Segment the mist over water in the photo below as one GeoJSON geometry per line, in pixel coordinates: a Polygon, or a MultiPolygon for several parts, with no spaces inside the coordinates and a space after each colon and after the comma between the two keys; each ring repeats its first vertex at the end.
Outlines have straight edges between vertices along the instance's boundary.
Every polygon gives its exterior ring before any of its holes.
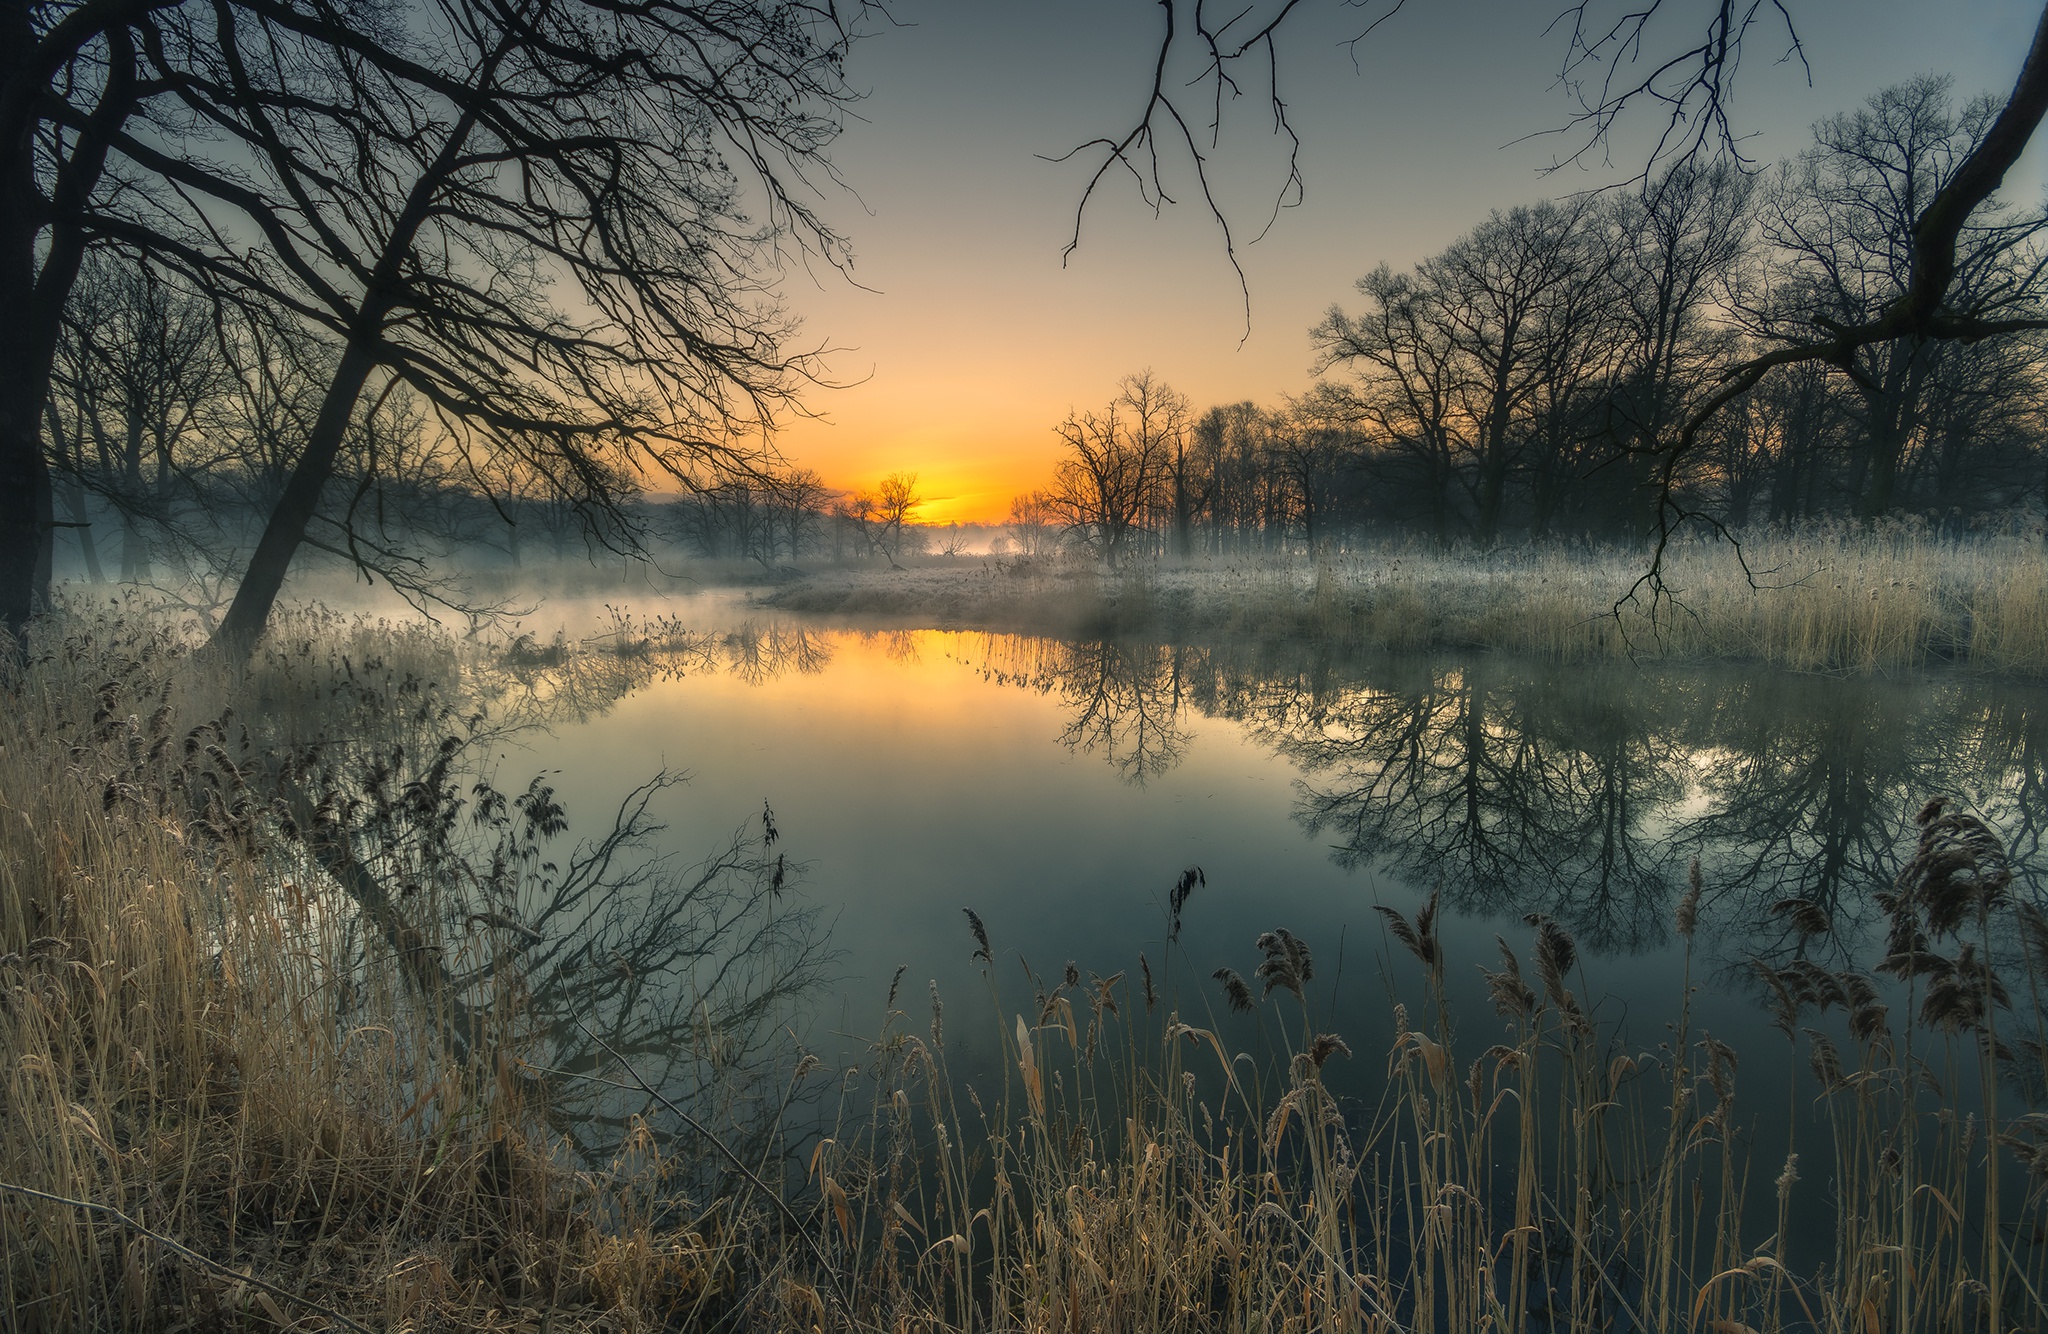
{"type": "Polygon", "coordinates": [[[1226,964],[1250,976],[1258,933],[1284,926],[1315,950],[1314,1024],[1343,1034],[1359,1056],[1329,1080],[1351,1097],[1376,1098],[1397,1001],[1420,997],[1420,968],[1386,938],[1377,904],[1410,914],[1435,890],[1442,896],[1454,1018],[1472,1042],[1498,1029],[1477,966],[1497,966],[1496,932],[1522,951],[1531,913],[1553,917],[1579,939],[1583,991],[1636,1051],[1667,1041],[1681,999],[1683,956],[1672,915],[1695,856],[1706,888],[1693,964],[1693,1024],[1750,1054],[1748,1107],[1781,1107],[1787,1062],[1750,962],[1874,963],[1875,904],[1912,845],[1912,814],[1933,794],[1965,797],[2012,846],[2021,893],[2037,893],[2048,800],[2048,690],[1952,675],[1903,680],[1814,676],[1719,667],[1560,666],[1499,655],[1403,657],[1241,643],[1181,646],[812,624],[713,598],[676,603],[673,616],[708,632],[690,665],[645,673],[612,706],[537,743],[572,813],[600,819],[632,785],[664,766],[694,775],[663,812],[670,850],[710,849],[770,805],[789,856],[806,868],[795,892],[826,910],[840,979],[787,1021],[811,1049],[852,1062],[881,1023],[891,976],[907,965],[898,1005],[918,1021],[936,982],[954,1070],[992,1079],[996,1024],[1029,1005],[1037,976],[1136,974],[1143,952],[1169,1005],[1250,1050],[1273,1018],[1230,1015],[1210,974],[1226,964]],[[1793,897],[1819,904],[1836,929],[1803,944],[1773,905],[1793,897]],[[1167,893],[1187,866],[1203,868],[1176,946],[1167,948],[1167,893]],[[985,920],[996,960],[985,981],[961,909],[985,920]]]}

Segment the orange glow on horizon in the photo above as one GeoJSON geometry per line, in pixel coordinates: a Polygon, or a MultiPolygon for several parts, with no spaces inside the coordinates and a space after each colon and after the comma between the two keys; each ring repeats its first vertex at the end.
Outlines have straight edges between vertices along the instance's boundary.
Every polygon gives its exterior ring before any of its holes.
{"type": "MultiPolygon", "coordinates": [[[[997,525],[1007,522],[1013,496],[1046,485],[1044,476],[1010,477],[973,467],[974,460],[955,460],[925,467],[909,466],[888,470],[916,473],[918,494],[924,499],[912,518],[919,524],[943,526],[951,523],[997,525]]],[[[824,481],[835,490],[850,493],[874,489],[885,473],[840,480],[827,474],[824,481]]]]}
{"type": "Polygon", "coordinates": [[[1056,462],[1058,445],[1052,429],[1056,419],[984,427],[975,420],[982,414],[954,411],[946,421],[911,408],[883,403],[870,386],[816,396],[830,418],[789,423],[777,436],[776,446],[788,465],[816,470],[828,487],[847,494],[873,490],[886,475],[899,472],[914,474],[923,503],[913,517],[923,525],[1006,523],[1013,496],[1047,486],[1056,462]]]}
{"type": "MultiPolygon", "coordinates": [[[[1190,400],[1192,413],[1247,399],[1272,408],[1315,381],[1312,333],[1334,304],[1357,311],[1356,279],[1384,261],[1399,271],[1439,251],[1496,209],[1609,182],[1544,177],[1557,143],[1516,137],[1530,124],[1566,116],[1551,67],[1531,44],[1556,43],[1547,15],[1491,3],[1484,23],[1432,7],[1360,51],[1340,21],[1321,57],[1309,40],[1290,58],[1310,189],[1259,244],[1243,244],[1232,269],[1213,221],[1198,203],[1157,211],[1128,187],[1102,191],[1087,209],[1085,245],[1070,251],[1088,166],[1049,158],[1120,123],[1137,71],[1120,41],[1150,49],[1149,21],[1132,9],[1120,39],[1079,47],[1029,6],[981,5],[888,32],[861,52],[870,94],[834,149],[835,165],[861,193],[826,209],[858,251],[850,276],[823,265],[790,265],[777,296],[801,325],[788,346],[818,355],[801,414],[786,415],[773,439],[781,458],[845,492],[868,490],[893,471],[917,474],[921,523],[1003,523],[1013,496],[1049,485],[1061,451],[1054,428],[1072,411],[1101,410],[1123,376],[1148,369],[1190,400]],[[1448,109],[1433,103],[1449,79],[1484,91],[1448,109]]],[[[1762,162],[1798,152],[1817,117],[1854,108],[1870,91],[1932,67],[1953,71],[1958,91],[2010,87],[2009,52],[2025,48],[2040,9],[2003,3],[1961,25],[1938,4],[1869,0],[1815,5],[1801,32],[1830,58],[1806,77],[1777,78],[1745,93],[1744,118],[1762,162]]],[[[1214,159],[1228,212],[1254,229],[1280,191],[1285,145],[1260,140],[1248,115],[1245,135],[1214,159]]],[[[2010,194],[2039,191],[2040,144],[2010,194]]],[[[1637,170],[1631,140],[1611,172],[1637,170]]]]}

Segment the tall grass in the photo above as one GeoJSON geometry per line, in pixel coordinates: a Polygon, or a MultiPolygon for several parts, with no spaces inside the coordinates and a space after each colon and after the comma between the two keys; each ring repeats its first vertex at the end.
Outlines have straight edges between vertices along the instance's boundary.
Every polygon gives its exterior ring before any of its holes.
{"type": "MultiPolygon", "coordinates": [[[[465,717],[458,648],[436,632],[304,613],[284,620],[247,673],[191,653],[189,634],[132,608],[44,623],[27,660],[3,667],[8,718],[0,740],[0,1315],[5,1329],[299,1328],[655,1328],[687,1311],[724,1310],[739,1289],[732,1249],[760,1210],[726,1209],[719,1238],[674,1211],[704,1177],[660,1150],[637,1112],[646,1099],[576,1100],[585,1085],[544,1080],[539,1066],[562,1064],[558,1036],[540,1024],[561,1002],[527,939],[595,945],[619,975],[578,993],[578,1014],[624,1042],[625,990],[658,982],[628,936],[649,923],[602,903],[567,899],[573,922],[528,926],[537,889],[575,886],[575,857],[563,877],[482,785],[461,828],[507,832],[512,865],[496,882],[459,837],[425,833],[451,819],[465,717]],[[562,1117],[618,1121],[607,1160],[572,1154],[562,1117]]],[[[663,947],[707,923],[737,936],[759,900],[725,892],[736,863],[716,860],[694,880],[654,880],[663,947]]],[[[727,1025],[728,995],[710,988],[674,998],[700,1027],[673,1055],[739,1069],[749,1033],[727,1025]]],[[[536,787],[518,800],[526,825],[559,821],[559,809],[536,787]]],[[[619,828],[601,850],[624,859],[619,828]]]]}
{"type": "MultiPolygon", "coordinates": [[[[2048,1114],[2043,1114],[2048,918],[2019,893],[1998,840],[1971,816],[1930,805],[1915,855],[1875,902],[1888,932],[1870,968],[1821,966],[1818,948],[1757,972],[1786,1045],[1736,1054],[1691,1018],[1698,876],[1677,910],[1686,961],[1661,1043],[1602,1024],[1573,939],[1550,920],[1484,963],[1494,1022],[1453,1015],[1449,958],[1432,900],[1411,917],[1384,910],[1400,1007],[1331,1021],[1312,945],[1277,927],[1259,938],[1249,976],[1185,958],[1176,939],[1192,876],[1173,895],[1166,956],[1115,976],[1018,973],[969,913],[998,1026],[963,1054],[937,991],[912,1003],[892,985],[882,1031],[850,1067],[810,1057],[776,1072],[765,1094],[710,1106],[661,1093],[677,1066],[733,1068],[749,1032],[715,990],[685,996],[688,1022],[637,1043],[609,999],[588,1010],[597,1038],[571,1063],[542,1031],[550,975],[529,949],[531,897],[485,909],[461,887],[490,873],[457,842],[417,842],[449,810],[432,762],[322,790],[316,776],[349,756],[438,755],[466,699],[439,689],[462,656],[445,638],[307,617],[247,676],[189,657],[177,631],[136,618],[80,619],[5,675],[10,712],[0,751],[0,1309],[22,1329],[593,1329],[1499,1331],[2017,1330],[2048,1325],[2048,1114]],[[349,830],[356,867],[419,882],[385,917],[308,834],[322,810],[349,830]],[[561,1119],[576,1088],[605,1091],[576,1114],[618,1124],[605,1161],[572,1152],[561,1119]],[[1744,1101],[1737,1071],[1770,1060],[1799,1068],[1786,1104],[1744,1101]],[[1363,1105],[1338,1094],[1343,1063],[1385,1063],[1384,1095],[1363,1105]],[[803,1097],[823,1089],[823,1121],[802,1118],[803,1097]]],[[[715,651],[677,627],[620,621],[605,653],[621,661],[715,651]]],[[[651,897],[700,906],[736,931],[753,899],[708,894],[737,864],[651,897]]],[[[1774,909],[1806,941],[1829,928],[1815,905],[1792,899],[1774,909]]],[[[541,857],[515,820],[504,844],[539,885],[541,857]]],[[[777,647],[742,637],[714,650],[736,670],[777,647]]],[[[559,811],[530,788],[521,815],[549,824],[559,811]]],[[[551,646],[529,644],[506,656],[539,673],[551,646]]]]}
{"type": "Polygon", "coordinates": [[[1626,547],[1542,543],[1460,555],[1409,541],[1388,541],[1350,552],[1140,565],[1113,576],[1081,562],[987,562],[975,569],[818,574],[769,596],[774,606],[819,613],[882,615],[937,625],[1092,634],[1239,634],[1298,637],[1399,649],[1439,647],[1514,649],[1571,661],[1629,656],[1756,661],[1803,670],[1882,671],[1958,661],[1991,672],[2036,676],[2048,670],[2048,556],[2038,536],[2013,533],[1950,540],[1911,524],[1882,529],[1820,528],[1752,534],[1737,548],[1715,541],[1681,540],[1666,555],[1668,597],[1628,596],[1648,567],[1648,552],[1626,547]]]}
{"type": "MultiPolygon", "coordinates": [[[[1486,979],[1501,1031],[1474,1039],[1453,1024],[1434,897],[1412,920],[1386,909],[1390,934],[1414,961],[1414,1005],[1395,1008],[1386,1095],[1376,1106],[1346,1105],[1324,1081],[1334,1062],[1382,1058],[1315,1023],[1315,961],[1307,944],[1278,929],[1261,937],[1255,978],[1216,970],[1230,1008],[1257,1011],[1274,1059],[1239,1054],[1213,1017],[1191,1022],[1156,989],[1149,962],[1138,979],[1066,976],[1004,1003],[1002,1086],[960,1097],[935,996],[929,1031],[898,1009],[869,1056],[862,1134],[827,1137],[810,1157],[826,1239],[867,1297],[848,1327],[1070,1331],[1291,1330],[1462,1331],[2022,1330],[2044,1323],[2044,1116],[2000,1114],[2025,1089],[2038,1105],[2039,1007],[2005,993],[1999,975],[2035,980],[2048,960],[2048,917],[2011,899],[2004,859],[1979,823],[1932,808],[1923,815],[1921,849],[1887,902],[1893,934],[1881,963],[1898,985],[1804,961],[1764,975],[1789,1041],[1779,1060],[1804,1046],[1813,1074],[1793,1087],[1791,1108],[1748,1106],[1738,1098],[1738,1054],[1692,1022],[1691,947],[1698,881],[1678,909],[1687,951],[1668,1040],[1647,1049],[1596,1023],[1570,935],[1538,918],[1527,971],[1506,940],[1486,979]],[[1749,1123],[1786,1117],[1770,1161],[1750,1146],[1749,1123]],[[1806,1143],[1793,1133],[1808,1100],[1824,1110],[1825,1137],[1806,1143]],[[1989,969],[1984,950],[2005,929],[2027,942],[1989,969]]],[[[1811,904],[1785,908],[1816,931],[1811,904]]]]}

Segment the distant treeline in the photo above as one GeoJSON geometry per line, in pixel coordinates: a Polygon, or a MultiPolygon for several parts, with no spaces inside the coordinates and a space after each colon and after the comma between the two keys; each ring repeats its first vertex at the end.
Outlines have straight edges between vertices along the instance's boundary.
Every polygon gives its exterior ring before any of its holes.
{"type": "MultiPolygon", "coordinates": [[[[335,355],[334,348],[294,326],[220,308],[154,268],[96,254],[88,260],[67,310],[44,421],[60,540],[53,554],[87,579],[174,585],[212,607],[225,601],[289,481],[298,451],[319,413],[335,355]]],[[[920,502],[913,476],[891,475],[872,493],[835,493],[813,471],[781,465],[767,454],[726,450],[717,469],[647,479],[565,448],[479,449],[412,390],[394,382],[355,410],[306,545],[419,596],[435,597],[442,557],[524,564],[625,554],[743,560],[768,565],[808,558],[895,560],[934,541],[913,519],[920,502]]]]}
{"type": "MultiPolygon", "coordinates": [[[[1692,450],[1674,453],[1671,439],[1743,359],[1875,319],[1910,278],[1913,221],[1989,129],[1995,100],[1956,105],[1947,80],[1927,77],[1880,92],[1859,111],[1820,122],[1811,147],[1769,173],[1683,164],[1635,190],[1500,211],[1408,272],[1380,266],[1358,282],[1355,308],[1333,307],[1311,333],[1319,381],[1277,407],[1241,402],[1201,410],[1150,372],[1126,377],[1112,402],[1059,423],[1062,456],[1049,487],[1016,498],[1004,546],[1031,555],[1076,548],[1104,560],[1350,546],[1372,531],[1416,531],[1447,543],[1585,535],[1641,539],[1679,511],[1739,525],[1916,514],[1946,525],[2041,502],[2048,487],[2048,389],[2039,322],[2048,285],[2047,213],[1992,200],[1965,227],[1946,310],[2013,330],[1977,341],[1909,336],[1778,370],[1712,417],[1692,450]]],[[[894,473],[868,493],[841,493],[730,429],[664,455],[658,472],[589,445],[573,424],[478,429],[396,377],[357,400],[304,543],[427,599],[448,554],[511,564],[622,554],[748,561],[767,568],[812,559],[896,561],[931,546],[958,551],[958,531],[919,525],[916,477],[894,473]]],[[[173,580],[215,607],[232,591],[321,417],[341,355],[333,339],[258,306],[211,300],[170,270],[111,251],[91,253],[69,298],[44,418],[59,555],[90,579],[173,580]]]]}
{"type": "MultiPolygon", "coordinates": [[[[1740,361],[1876,319],[1909,281],[1914,220],[1988,130],[1999,105],[1988,97],[1955,107],[1947,79],[1926,77],[1877,93],[1860,111],[1819,122],[1811,147],[1768,174],[1684,164],[1633,192],[1585,196],[1494,213],[1464,237],[1404,273],[1382,265],[1356,283],[1361,309],[1332,308],[1311,334],[1320,382],[1279,407],[1234,403],[1195,414],[1188,400],[1149,373],[1127,377],[1107,407],[1073,414],[1058,427],[1066,449],[1051,486],[1016,501],[1014,539],[1029,552],[1059,542],[1087,547],[1110,562],[1142,552],[1189,554],[1350,542],[1371,528],[1401,527],[1485,545],[1513,535],[1647,536],[1666,501],[1732,525],[1916,513],[1949,521],[2038,501],[2045,489],[2043,341],[2038,332],[1972,342],[1907,337],[1780,370],[1725,407],[1667,478],[1671,439],[1740,361]]],[[[1993,201],[1964,230],[1948,309],[1985,321],[2025,321],[2043,313],[2046,214],[1993,201]]]]}
{"type": "MultiPolygon", "coordinates": [[[[69,305],[43,424],[55,481],[55,524],[67,535],[53,553],[92,583],[112,579],[177,587],[210,608],[224,603],[289,481],[297,451],[320,410],[334,349],[296,329],[258,318],[227,319],[220,308],[151,268],[96,255],[89,259],[69,305]]],[[[801,559],[888,560],[946,544],[948,530],[920,527],[915,477],[893,474],[870,493],[836,493],[811,471],[730,450],[719,470],[647,480],[584,458],[579,471],[558,468],[565,449],[519,457],[471,448],[415,393],[395,383],[354,412],[329,488],[307,538],[308,546],[420,596],[435,597],[446,556],[511,566],[625,555],[741,560],[769,566],[801,559]]]]}

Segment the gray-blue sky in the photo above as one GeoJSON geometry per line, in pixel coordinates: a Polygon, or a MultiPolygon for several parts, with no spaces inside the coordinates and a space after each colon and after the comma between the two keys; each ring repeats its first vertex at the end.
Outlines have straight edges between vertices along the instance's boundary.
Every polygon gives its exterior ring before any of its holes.
{"type": "MultiPolygon", "coordinates": [[[[906,0],[891,7],[898,22],[857,49],[852,75],[869,92],[834,155],[858,197],[828,201],[828,211],[854,239],[860,290],[831,275],[792,275],[785,292],[811,338],[835,345],[834,372],[861,385],[812,397],[828,421],[794,424],[782,446],[838,485],[862,485],[897,467],[920,472],[937,517],[992,517],[1051,466],[1051,426],[1069,408],[1106,400],[1122,372],[1149,366],[1201,404],[1298,392],[1309,384],[1307,328],[1375,263],[1412,264],[1498,208],[1606,183],[1639,170],[1648,115],[1626,124],[1607,167],[1540,172],[1575,140],[1527,135],[1563,123],[1573,106],[1558,82],[1557,0],[1414,0],[1354,49],[1344,44],[1377,11],[1309,0],[1282,44],[1282,81],[1299,133],[1307,196],[1242,256],[1252,295],[1251,334],[1213,222],[1174,176],[1184,202],[1155,218],[1127,185],[1115,181],[1088,211],[1080,252],[1060,263],[1087,168],[1041,159],[1128,124],[1144,96],[1160,18],[1153,0],[906,0]]],[[[1876,89],[1923,72],[1953,74],[1959,95],[2009,88],[2040,11],[2036,0],[1792,0],[1811,71],[1779,62],[1782,34],[1762,29],[1737,77],[1735,110],[1748,154],[1765,163],[1798,151],[1816,118],[1851,108],[1876,89]]],[[[1285,167],[1256,90],[1227,119],[1218,176],[1230,214],[1255,230],[1285,167]]],[[[2036,144],[2013,188],[2038,196],[2047,152],[2036,144]]]]}

